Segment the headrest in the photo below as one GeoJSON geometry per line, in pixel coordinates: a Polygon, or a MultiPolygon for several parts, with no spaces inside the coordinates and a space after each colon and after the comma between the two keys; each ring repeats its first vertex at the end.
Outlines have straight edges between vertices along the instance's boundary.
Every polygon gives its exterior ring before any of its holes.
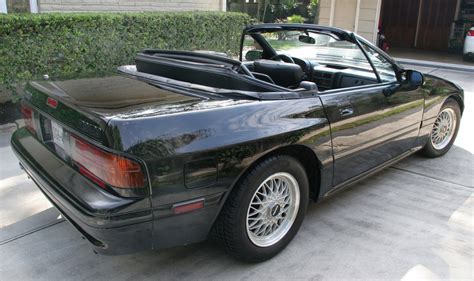
{"type": "Polygon", "coordinates": [[[254,71],[266,74],[271,77],[274,82],[278,85],[285,87],[294,87],[298,85],[301,81],[303,79],[304,73],[300,66],[296,64],[282,62],[262,59],[254,61],[254,71]]]}

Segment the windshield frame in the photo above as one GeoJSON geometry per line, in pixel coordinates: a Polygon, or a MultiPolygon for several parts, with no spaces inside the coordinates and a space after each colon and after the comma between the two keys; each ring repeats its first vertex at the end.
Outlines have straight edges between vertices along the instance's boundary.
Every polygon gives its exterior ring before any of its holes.
{"type": "Polygon", "coordinates": [[[254,40],[258,42],[265,51],[270,52],[273,57],[278,54],[261,34],[265,33],[281,31],[300,31],[303,33],[313,32],[312,33],[327,35],[339,41],[346,41],[355,44],[363,54],[370,66],[377,79],[378,83],[383,83],[383,82],[378,71],[370,57],[362,46],[362,43],[368,46],[377,52],[391,64],[398,82],[402,81],[400,73],[405,69],[399,65],[387,54],[379,48],[364,38],[355,33],[346,31],[338,28],[307,24],[262,24],[258,25],[252,25],[245,28],[241,34],[239,60],[243,62],[243,56],[244,40],[247,35],[251,36],[254,40]]]}

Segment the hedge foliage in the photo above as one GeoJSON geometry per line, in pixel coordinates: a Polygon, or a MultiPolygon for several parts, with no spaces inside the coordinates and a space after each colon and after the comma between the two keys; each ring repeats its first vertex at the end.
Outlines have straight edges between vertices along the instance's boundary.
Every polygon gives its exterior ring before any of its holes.
{"type": "Polygon", "coordinates": [[[0,85],[12,92],[20,82],[38,78],[45,74],[53,78],[61,78],[82,77],[114,70],[118,65],[132,64],[135,54],[142,49],[147,48],[186,50],[212,50],[234,54],[238,52],[240,35],[243,27],[250,22],[249,16],[240,13],[208,12],[157,12],[159,13],[53,14],[25,15],[0,15],[0,85]]]}

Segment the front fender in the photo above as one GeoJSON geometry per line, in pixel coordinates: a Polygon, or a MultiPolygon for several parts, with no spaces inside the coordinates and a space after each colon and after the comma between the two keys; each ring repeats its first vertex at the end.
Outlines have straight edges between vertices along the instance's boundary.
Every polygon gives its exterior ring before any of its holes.
{"type": "Polygon", "coordinates": [[[455,99],[460,105],[462,113],[464,106],[464,93],[463,89],[459,86],[452,82],[436,76],[429,74],[425,74],[425,82],[421,89],[423,91],[425,98],[425,102],[423,119],[423,123],[427,125],[433,123],[442,106],[447,98],[451,97],[455,99]]]}
{"type": "Polygon", "coordinates": [[[464,93],[463,89],[454,83],[445,79],[429,74],[424,74],[425,81],[420,90],[423,92],[425,100],[424,107],[423,119],[419,134],[418,143],[419,146],[424,146],[428,139],[434,123],[441,108],[448,98],[453,98],[458,102],[462,113],[464,108],[464,93]]]}

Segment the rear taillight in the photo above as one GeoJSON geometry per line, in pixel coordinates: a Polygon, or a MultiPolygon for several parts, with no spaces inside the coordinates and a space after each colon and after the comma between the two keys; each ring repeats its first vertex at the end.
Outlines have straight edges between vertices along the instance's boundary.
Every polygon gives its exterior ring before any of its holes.
{"type": "Polygon", "coordinates": [[[467,36],[474,36],[474,30],[470,30],[467,32],[467,36]]]}
{"type": "Polygon", "coordinates": [[[31,108],[24,104],[22,104],[21,107],[21,111],[25,124],[25,126],[31,133],[36,134],[36,129],[34,120],[33,111],[31,108]]]}
{"type": "Polygon", "coordinates": [[[79,168],[79,172],[91,180],[98,185],[105,188],[106,184],[116,188],[143,188],[145,184],[145,177],[140,164],[127,158],[110,153],[98,148],[82,139],[74,135],[70,135],[70,156],[74,164],[79,168]]]}

